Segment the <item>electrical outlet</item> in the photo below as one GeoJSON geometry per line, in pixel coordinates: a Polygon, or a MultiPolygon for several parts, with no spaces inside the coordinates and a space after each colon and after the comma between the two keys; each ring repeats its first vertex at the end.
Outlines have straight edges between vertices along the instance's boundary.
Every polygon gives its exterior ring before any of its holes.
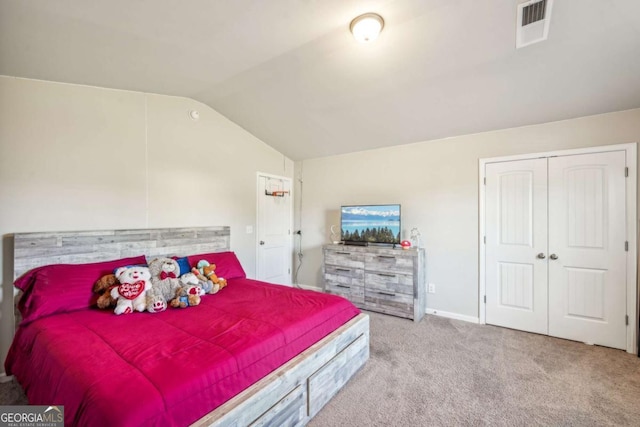
{"type": "Polygon", "coordinates": [[[437,292],[435,290],[435,284],[433,283],[429,283],[428,286],[428,293],[433,293],[437,292]]]}

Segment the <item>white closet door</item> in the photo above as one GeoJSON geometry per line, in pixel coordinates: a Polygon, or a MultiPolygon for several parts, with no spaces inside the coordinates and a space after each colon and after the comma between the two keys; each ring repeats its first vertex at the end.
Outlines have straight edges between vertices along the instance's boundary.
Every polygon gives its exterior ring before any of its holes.
{"type": "Polygon", "coordinates": [[[486,323],[538,333],[547,335],[547,159],[532,159],[526,160],[492,163],[486,165],[486,277],[486,323]]]}
{"type": "Polygon", "coordinates": [[[625,195],[625,153],[621,151],[567,156],[549,158],[549,335],[622,349],[626,349],[626,333],[625,318],[626,312],[625,195]]]}

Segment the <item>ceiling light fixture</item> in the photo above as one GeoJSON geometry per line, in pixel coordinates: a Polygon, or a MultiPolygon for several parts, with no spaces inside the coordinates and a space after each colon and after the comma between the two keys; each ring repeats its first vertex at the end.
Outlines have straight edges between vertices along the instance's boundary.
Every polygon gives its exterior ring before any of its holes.
{"type": "Polygon", "coordinates": [[[367,13],[354,18],[350,25],[350,29],[355,39],[360,42],[371,42],[378,38],[379,34],[384,26],[384,20],[380,15],[373,13],[367,13]]]}

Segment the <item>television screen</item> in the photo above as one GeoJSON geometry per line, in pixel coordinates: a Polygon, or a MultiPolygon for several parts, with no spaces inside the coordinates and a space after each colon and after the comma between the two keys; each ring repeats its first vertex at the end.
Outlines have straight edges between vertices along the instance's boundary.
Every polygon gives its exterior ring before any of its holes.
{"type": "Polygon", "coordinates": [[[393,204],[389,205],[367,205],[341,206],[341,239],[346,242],[385,243],[396,244],[400,244],[401,220],[400,204],[393,204]]]}

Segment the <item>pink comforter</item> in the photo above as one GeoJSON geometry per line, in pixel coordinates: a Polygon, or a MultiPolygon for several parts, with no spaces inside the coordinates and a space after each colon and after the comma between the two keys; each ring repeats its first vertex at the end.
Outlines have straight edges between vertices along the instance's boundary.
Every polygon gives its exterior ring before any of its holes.
{"type": "Polygon", "coordinates": [[[110,311],[90,309],[54,315],[37,320],[18,330],[5,364],[8,374],[13,374],[23,386],[31,404],[65,405],[65,424],[99,426],[152,426],[187,425],[194,422],[342,325],[360,312],[345,299],[331,295],[268,284],[247,279],[232,279],[228,286],[217,294],[204,296],[200,306],[183,309],[170,309],[160,314],[140,313],[117,316],[110,311]]]}

